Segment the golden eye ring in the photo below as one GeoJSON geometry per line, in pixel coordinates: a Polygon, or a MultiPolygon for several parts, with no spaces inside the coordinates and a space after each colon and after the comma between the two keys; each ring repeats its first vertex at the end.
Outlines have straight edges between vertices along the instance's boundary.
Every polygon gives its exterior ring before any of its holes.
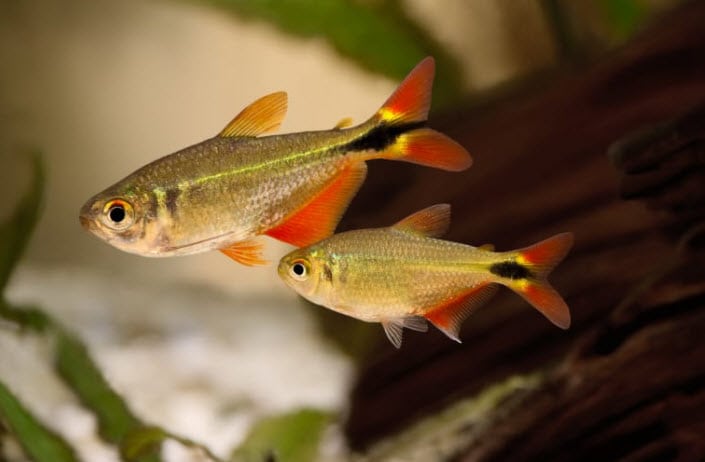
{"type": "Polygon", "coordinates": [[[305,280],[309,274],[309,267],[308,262],[302,259],[298,259],[293,261],[289,268],[289,272],[292,278],[301,281],[305,280]]]}
{"type": "Polygon", "coordinates": [[[103,211],[104,220],[109,227],[116,229],[124,229],[132,225],[134,218],[134,211],[132,205],[128,202],[122,199],[113,199],[106,202],[103,211]]]}

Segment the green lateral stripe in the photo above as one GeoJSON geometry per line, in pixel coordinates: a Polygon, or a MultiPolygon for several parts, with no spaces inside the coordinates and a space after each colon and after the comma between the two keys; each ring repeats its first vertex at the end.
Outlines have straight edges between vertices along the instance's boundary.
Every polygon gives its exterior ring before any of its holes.
{"type": "Polygon", "coordinates": [[[326,146],[326,147],[297,152],[275,159],[268,160],[256,163],[222,171],[211,175],[205,175],[194,179],[193,184],[201,184],[219,180],[222,178],[227,178],[231,176],[252,172],[257,172],[271,168],[277,165],[290,163],[313,154],[337,150],[339,146],[344,146],[343,141],[337,145],[326,146]]]}

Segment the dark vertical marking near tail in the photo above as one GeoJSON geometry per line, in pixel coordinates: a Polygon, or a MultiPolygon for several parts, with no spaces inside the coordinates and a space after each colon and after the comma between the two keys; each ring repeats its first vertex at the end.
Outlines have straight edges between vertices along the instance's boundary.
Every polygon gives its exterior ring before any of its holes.
{"type": "Polygon", "coordinates": [[[514,261],[503,261],[505,262],[496,263],[490,266],[489,270],[491,273],[501,277],[514,280],[523,279],[528,279],[533,276],[532,272],[526,267],[514,261]]]}
{"type": "Polygon", "coordinates": [[[427,126],[425,121],[418,122],[412,122],[395,125],[391,125],[384,123],[376,126],[364,135],[357,139],[343,146],[342,149],[346,151],[365,151],[370,150],[379,151],[383,151],[395,143],[399,136],[407,132],[427,126]]]}

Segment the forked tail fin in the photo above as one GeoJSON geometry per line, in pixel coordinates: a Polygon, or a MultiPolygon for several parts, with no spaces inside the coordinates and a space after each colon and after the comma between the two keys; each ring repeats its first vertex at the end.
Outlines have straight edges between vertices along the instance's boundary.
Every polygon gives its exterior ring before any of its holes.
{"type": "Polygon", "coordinates": [[[520,295],[558,327],[565,329],[570,328],[571,318],[569,309],[562,297],[552,288],[547,279],[549,274],[567,254],[573,243],[573,233],[561,233],[531,246],[509,253],[515,255],[514,268],[511,261],[494,265],[490,271],[500,276],[505,272],[503,283],[520,295]],[[507,283],[506,278],[512,279],[507,283]],[[505,265],[501,269],[499,265],[505,265]]]}
{"type": "Polygon", "coordinates": [[[372,118],[376,126],[360,140],[361,147],[381,151],[375,158],[380,158],[405,161],[451,171],[459,171],[467,169],[473,163],[469,153],[460,145],[445,135],[426,127],[426,122],[430,106],[435,67],[434,59],[428,56],[416,66],[372,118]]]}

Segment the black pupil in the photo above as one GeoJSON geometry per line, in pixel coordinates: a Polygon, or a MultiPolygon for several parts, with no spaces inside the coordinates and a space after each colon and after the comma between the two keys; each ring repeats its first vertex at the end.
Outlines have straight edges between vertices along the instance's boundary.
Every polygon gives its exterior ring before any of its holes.
{"type": "Polygon", "coordinates": [[[298,276],[300,276],[304,275],[305,271],[305,269],[304,265],[300,263],[296,263],[293,267],[293,272],[298,276]]]}
{"type": "Polygon", "coordinates": [[[111,207],[109,211],[109,216],[112,222],[118,223],[122,222],[125,218],[125,210],[123,206],[119,205],[114,205],[116,206],[111,207]]]}

